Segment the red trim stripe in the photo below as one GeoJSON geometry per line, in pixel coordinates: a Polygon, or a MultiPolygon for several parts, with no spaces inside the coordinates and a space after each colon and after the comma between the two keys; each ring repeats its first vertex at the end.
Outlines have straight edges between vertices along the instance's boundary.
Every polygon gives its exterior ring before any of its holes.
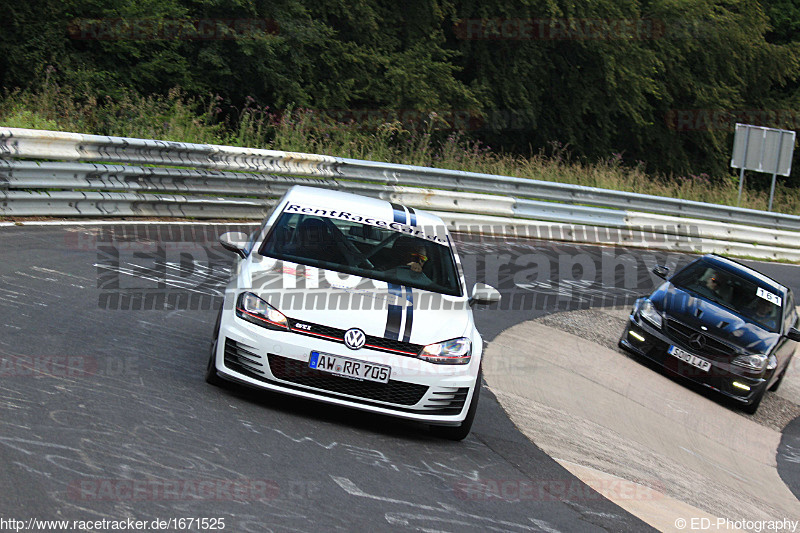
{"type": "Polygon", "coordinates": [[[263,317],[249,312],[241,308],[238,308],[239,311],[252,317],[265,322],[284,328],[288,329],[286,325],[272,321],[263,317]]]}
{"type": "Polygon", "coordinates": [[[369,347],[377,350],[384,351],[389,351],[397,353],[411,355],[416,356],[417,354],[418,353],[399,350],[398,350],[386,347],[377,346],[373,345],[365,344],[365,347],[369,347]]]}

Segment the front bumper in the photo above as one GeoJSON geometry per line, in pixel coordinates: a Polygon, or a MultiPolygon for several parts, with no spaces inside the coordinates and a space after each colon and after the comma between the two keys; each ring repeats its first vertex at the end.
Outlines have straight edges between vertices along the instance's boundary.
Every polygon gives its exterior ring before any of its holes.
{"type": "Polygon", "coordinates": [[[475,388],[481,354],[474,354],[468,365],[436,365],[416,358],[366,349],[352,351],[338,343],[282,331],[272,331],[249,323],[236,317],[233,312],[225,311],[222,318],[215,357],[217,373],[220,377],[254,387],[385,415],[438,425],[457,425],[464,421],[475,388]],[[392,367],[388,384],[351,379],[308,368],[311,351],[337,355],[392,367]]]}
{"type": "Polygon", "coordinates": [[[670,338],[664,333],[638,317],[635,313],[630,315],[624,331],[619,342],[620,347],[646,358],[660,365],[665,369],[721,394],[745,405],[751,404],[759,398],[767,385],[767,380],[725,360],[716,359],[693,351],[670,338]],[[711,364],[707,372],[668,354],[668,350],[671,345],[675,345],[698,356],[711,364]]]}

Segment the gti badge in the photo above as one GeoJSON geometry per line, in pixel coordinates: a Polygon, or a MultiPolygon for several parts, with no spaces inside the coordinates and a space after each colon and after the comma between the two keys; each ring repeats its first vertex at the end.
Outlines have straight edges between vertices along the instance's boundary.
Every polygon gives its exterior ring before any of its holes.
{"type": "Polygon", "coordinates": [[[357,350],[363,347],[366,341],[366,337],[364,332],[357,328],[351,328],[345,332],[344,339],[345,345],[349,348],[353,350],[357,350]]]}

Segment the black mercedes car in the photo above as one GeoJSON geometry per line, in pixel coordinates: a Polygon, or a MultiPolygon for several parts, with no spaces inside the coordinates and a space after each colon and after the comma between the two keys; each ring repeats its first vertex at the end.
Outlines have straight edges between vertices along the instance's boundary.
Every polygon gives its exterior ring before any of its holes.
{"type": "Polygon", "coordinates": [[[755,413],[766,391],[777,390],[788,368],[800,336],[798,315],[792,291],[776,281],[740,263],[715,255],[706,255],[694,261],[670,277],[667,267],[657,266],[652,271],[666,280],[650,296],[636,301],[619,343],[620,347],[645,357],[676,373],[739,402],[745,412],[755,413]]]}

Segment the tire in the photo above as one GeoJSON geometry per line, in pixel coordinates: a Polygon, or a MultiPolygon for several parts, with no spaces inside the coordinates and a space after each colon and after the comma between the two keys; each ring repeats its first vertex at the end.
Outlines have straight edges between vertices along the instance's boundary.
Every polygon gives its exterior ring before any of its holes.
{"type": "Polygon", "coordinates": [[[479,370],[474,391],[467,413],[466,417],[460,425],[456,426],[431,426],[431,432],[438,437],[445,439],[456,441],[461,441],[469,435],[476,413],[479,400],[479,395],[482,384],[482,371],[479,370]]]}
{"type": "Polygon", "coordinates": [[[756,396],[751,404],[742,407],[742,411],[748,414],[752,415],[756,413],[766,391],[766,389],[762,389],[756,396]]]}
{"type": "Polygon", "coordinates": [[[205,374],[205,381],[212,385],[219,386],[223,384],[224,380],[218,376],[216,368],[216,360],[215,362],[220,327],[222,315],[222,308],[221,308],[215,324],[213,339],[211,343],[210,351],[205,374]]]}
{"type": "Polygon", "coordinates": [[[784,368],[780,375],[773,385],[768,389],[771,392],[777,392],[785,376],[786,372],[786,368],[784,368]]]}

